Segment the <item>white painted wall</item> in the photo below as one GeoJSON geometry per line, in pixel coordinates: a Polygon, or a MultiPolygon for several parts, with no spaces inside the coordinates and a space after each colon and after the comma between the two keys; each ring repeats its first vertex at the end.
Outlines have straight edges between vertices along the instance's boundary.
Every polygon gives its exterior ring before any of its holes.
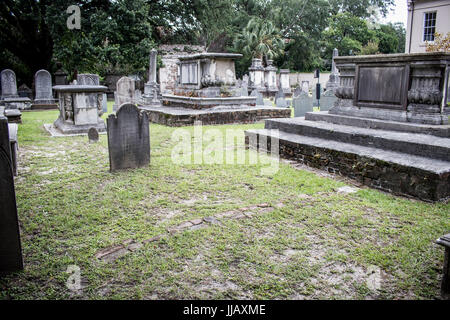
{"type": "Polygon", "coordinates": [[[424,20],[424,14],[427,12],[437,11],[436,20],[436,31],[443,34],[445,36],[450,30],[450,0],[415,0],[413,2],[414,6],[410,6],[408,13],[408,19],[405,53],[417,53],[426,52],[426,44],[423,40],[424,20]]]}

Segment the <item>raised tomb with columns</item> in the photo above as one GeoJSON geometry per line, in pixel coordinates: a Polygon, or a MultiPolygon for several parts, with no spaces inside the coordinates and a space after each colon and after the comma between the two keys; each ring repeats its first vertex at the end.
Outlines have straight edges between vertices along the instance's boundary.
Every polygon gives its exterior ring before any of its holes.
{"type": "Polygon", "coordinates": [[[179,75],[173,94],[166,93],[161,96],[161,107],[152,105],[146,105],[139,107],[148,113],[150,121],[172,126],[193,125],[195,121],[201,121],[205,124],[248,123],[268,118],[290,117],[288,111],[256,104],[256,97],[242,94],[242,88],[238,88],[235,73],[235,59],[240,58],[242,54],[214,53],[200,53],[197,54],[179,57],[179,75]]]}
{"type": "MultiPolygon", "coordinates": [[[[450,62],[450,53],[427,53],[423,54],[402,54],[349,57],[335,57],[335,64],[340,73],[339,87],[335,89],[336,101],[331,109],[325,112],[307,112],[304,117],[266,120],[264,129],[246,131],[248,144],[270,143],[271,139],[279,139],[281,156],[318,168],[355,179],[366,185],[392,193],[410,196],[429,201],[435,201],[450,198],[450,127],[449,122],[450,108],[446,103],[448,94],[450,62]],[[270,129],[279,129],[278,135],[270,129]]],[[[268,146],[258,145],[263,148],[268,146]]]]}

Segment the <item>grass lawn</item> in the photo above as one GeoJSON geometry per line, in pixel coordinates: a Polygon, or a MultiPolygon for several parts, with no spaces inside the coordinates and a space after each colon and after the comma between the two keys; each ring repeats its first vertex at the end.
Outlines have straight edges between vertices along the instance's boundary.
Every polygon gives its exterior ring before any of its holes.
{"type": "MultiPolygon", "coordinates": [[[[16,179],[16,191],[25,267],[25,271],[0,279],[0,299],[335,299],[432,299],[439,296],[440,280],[443,261],[443,248],[433,243],[437,238],[450,231],[450,204],[440,203],[431,204],[390,195],[360,186],[355,193],[340,193],[337,189],[350,184],[347,180],[334,178],[323,173],[281,162],[278,172],[272,175],[261,175],[262,165],[238,165],[174,164],[171,160],[172,147],[178,143],[171,140],[173,128],[151,124],[151,163],[149,167],[110,174],[106,135],[101,135],[99,143],[89,144],[86,136],[51,138],[43,128],[43,123],[52,123],[57,117],[58,111],[23,112],[23,123],[19,128],[19,175],[16,179]],[[81,274],[81,289],[77,291],[68,290],[66,283],[70,275],[66,271],[69,265],[79,266],[81,274]],[[116,255],[103,255],[111,247],[119,248],[116,255]],[[371,279],[378,279],[378,285],[371,285],[371,279]]],[[[251,125],[214,126],[224,134],[227,129],[263,128],[263,123],[251,125]]],[[[183,129],[193,132],[193,126],[183,129]]],[[[256,151],[246,150],[247,156],[256,151]]]]}

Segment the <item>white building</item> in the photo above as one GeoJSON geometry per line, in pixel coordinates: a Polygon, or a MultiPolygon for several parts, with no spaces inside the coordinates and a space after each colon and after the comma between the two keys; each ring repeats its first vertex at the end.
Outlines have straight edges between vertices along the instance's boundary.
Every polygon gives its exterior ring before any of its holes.
{"type": "Polygon", "coordinates": [[[450,0],[404,0],[408,2],[408,15],[406,35],[406,42],[405,53],[418,53],[426,51],[426,41],[433,42],[435,32],[439,32],[445,36],[450,30],[450,0]]]}

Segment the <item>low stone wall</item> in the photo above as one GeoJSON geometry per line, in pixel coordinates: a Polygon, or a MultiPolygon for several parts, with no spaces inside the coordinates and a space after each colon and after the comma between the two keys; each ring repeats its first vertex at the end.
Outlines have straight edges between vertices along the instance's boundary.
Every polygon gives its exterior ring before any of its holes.
{"type": "Polygon", "coordinates": [[[159,108],[162,110],[147,110],[143,109],[148,115],[150,122],[174,127],[185,126],[193,126],[195,121],[201,121],[203,125],[229,124],[238,123],[242,124],[255,122],[270,118],[283,118],[290,117],[291,113],[291,108],[281,109],[259,109],[242,111],[234,110],[219,112],[212,112],[192,114],[172,114],[164,112],[164,108],[159,108]]]}

